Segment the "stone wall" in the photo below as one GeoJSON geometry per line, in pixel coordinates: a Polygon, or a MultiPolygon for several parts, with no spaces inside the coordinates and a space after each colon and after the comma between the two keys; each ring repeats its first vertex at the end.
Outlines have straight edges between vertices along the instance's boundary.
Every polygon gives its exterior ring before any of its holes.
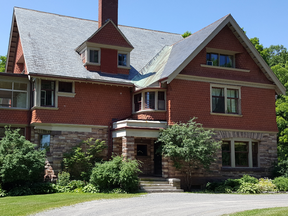
{"type": "MultiPolygon", "coordinates": [[[[98,139],[102,141],[105,141],[108,146],[108,129],[103,129],[93,128],[91,132],[79,132],[57,131],[52,131],[33,129],[31,131],[31,142],[36,144],[40,147],[40,139],[41,135],[50,134],[50,152],[47,152],[47,159],[51,164],[56,174],[63,169],[61,164],[63,159],[63,154],[68,152],[74,147],[80,145],[81,141],[86,140],[90,138],[98,139]]],[[[103,159],[107,161],[107,148],[103,153],[103,159]]]]}
{"type": "MultiPolygon", "coordinates": [[[[257,178],[264,177],[271,177],[271,168],[274,162],[277,161],[277,133],[263,133],[247,132],[225,131],[216,131],[215,139],[218,140],[233,138],[246,138],[250,139],[257,140],[259,145],[258,147],[259,167],[250,168],[242,167],[244,168],[237,167],[233,168],[227,167],[222,167],[222,153],[220,148],[217,154],[217,161],[210,166],[210,171],[207,171],[200,167],[195,167],[193,178],[193,184],[197,185],[201,185],[205,184],[209,181],[221,180],[231,178],[241,178],[244,174],[248,174],[257,178]]],[[[173,161],[167,158],[163,158],[162,166],[163,166],[162,176],[167,178],[175,177],[183,179],[183,175],[177,170],[173,166],[173,161]]]]}
{"type": "Polygon", "coordinates": [[[137,138],[139,139],[135,139],[136,155],[136,159],[142,162],[141,164],[141,168],[140,168],[142,172],[141,174],[148,175],[152,175],[154,172],[154,141],[153,139],[137,138]],[[147,147],[147,156],[137,156],[137,145],[146,145],[147,147]]]}

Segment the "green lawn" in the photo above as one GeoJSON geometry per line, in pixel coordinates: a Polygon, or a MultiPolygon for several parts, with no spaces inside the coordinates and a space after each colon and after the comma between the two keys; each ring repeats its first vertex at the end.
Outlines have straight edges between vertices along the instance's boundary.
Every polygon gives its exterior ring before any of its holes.
{"type": "Polygon", "coordinates": [[[272,216],[270,215],[277,216],[287,216],[288,214],[288,207],[278,207],[280,208],[275,208],[259,209],[251,210],[240,212],[235,213],[233,214],[229,214],[229,216],[262,216],[272,216]]]}
{"type": "Polygon", "coordinates": [[[138,196],[143,194],[104,194],[98,193],[100,194],[78,193],[55,193],[57,194],[37,195],[26,196],[12,197],[8,197],[0,198],[0,216],[13,215],[13,216],[20,215],[28,215],[49,209],[49,208],[53,208],[71,205],[82,202],[103,199],[127,198],[138,196]]]}

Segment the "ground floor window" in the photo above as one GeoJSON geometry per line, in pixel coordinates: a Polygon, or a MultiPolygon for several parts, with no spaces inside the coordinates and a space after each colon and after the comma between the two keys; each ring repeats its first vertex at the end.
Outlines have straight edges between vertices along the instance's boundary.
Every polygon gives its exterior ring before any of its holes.
{"type": "Polygon", "coordinates": [[[147,156],[147,145],[137,145],[137,156],[147,156]]]}
{"type": "Polygon", "coordinates": [[[258,167],[258,142],[250,140],[241,140],[233,139],[231,140],[224,140],[222,143],[222,166],[225,167],[258,167]]]}
{"type": "Polygon", "coordinates": [[[46,150],[46,153],[49,153],[50,151],[50,134],[43,134],[41,135],[40,136],[40,149],[42,150],[46,150]]]}

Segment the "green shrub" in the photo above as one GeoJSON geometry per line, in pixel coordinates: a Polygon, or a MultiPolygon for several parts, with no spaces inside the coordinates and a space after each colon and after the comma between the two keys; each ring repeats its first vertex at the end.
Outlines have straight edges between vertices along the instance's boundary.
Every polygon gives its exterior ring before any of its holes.
{"type": "Polygon", "coordinates": [[[288,178],[286,177],[278,177],[276,178],[272,181],[276,186],[279,191],[288,191],[288,178]]]}
{"type": "Polygon", "coordinates": [[[275,192],[277,191],[277,188],[275,184],[273,184],[272,180],[267,178],[263,179],[265,178],[260,178],[259,181],[258,185],[260,192],[266,191],[270,191],[275,192]]]}
{"type": "Polygon", "coordinates": [[[241,179],[227,179],[226,181],[225,179],[224,185],[227,186],[231,187],[232,189],[232,191],[237,191],[239,188],[242,182],[241,179]]]}
{"type": "Polygon", "coordinates": [[[52,183],[48,182],[44,182],[46,183],[37,183],[33,184],[30,188],[33,194],[46,194],[55,193],[57,192],[54,188],[52,183]]]}
{"type": "Polygon", "coordinates": [[[65,168],[71,175],[71,178],[77,180],[82,180],[89,181],[90,176],[92,172],[92,169],[95,163],[101,161],[101,159],[100,155],[102,152],[107,146],[106,146],[104,141],[96,140],[94,142],[92,138],[86,140],[81,142],[79,146],[75,147],[71,150],[71,152],[64,154],[64,158],[63,160],[65,168]]]}
{"type": "Polygon", "coordinates": [[[258,184],[247,182],[242,182],[242,183],[237,191],[239,193],[246,193],[250,194],[249,193],[253,194],[260,193],[260,190],[258,184]]]}
{"type": "Polygon", "coordinates": [[[215,192],[220,193],[232,193],[233,192],[233,188],[230,186],[221,185],[215,188],[215,192]]]}
{"type": "Polygon", "coordinates": [[[108,193],[115,194],[126,194],[128,193],[124,190],[120,188],[114,188],[114,189],[108,192],[108,193]]]}
{"type": "Polygon", "coordinates": [[[45,151],[35,150],[36,145],[26,140],[25,141],[25,137],[20,135],[18,130],[12,130],[5,126],[5,135],[0,142],[0,178],[2,182],[2,187],[8,190],[12,188],[16,190],[15,188],[28,183],[40,182],[43,181],[45,158],[45,151]]]}
{"type": "Polygon", "coordinates": [[[58,178],[56,182],[58,184],[56,185],[63,186],[67,186],[69,184],[70,180],[70,174],[68,172],[64,172],[64,171],[58,174],[58,178]]]}
{"type": "Polygon", "coordinates": [[[242,175],[244,176],[240,179],[242,182],[243,183],[248,183],[257,184],[259,182],[257,178],[247,175],[242,175]]]}
{"type": "Polygon", "coordinates": [[[20,187],[16,187],[10,190],[8,193],[9,196],[18,196],[31,195],[33,194],[32,190],[27,186],[18,186],[20,187]]]}
{"type": "Polygon", "coordinates": [[[76,189],[79,189],[85,187],[86,184],[84,184],[86,183],[80,180],[73,180],[69,182],[66,187],[69,188],[70,191],[72,191],[76,189]]]}
{"type": "Polygon", "coordinates": [[[140,164],[137,160],[124,159],[123,157],[117,156],[112,158],[112,160],[102,163],[96,163],[95,167],[92,172],[91,178],[89,182],[98,187],[99,187],[100,191],[110,191],[116,188],[120,188],[125,191],[129,192],[133,192],[138,190],[139,181],[138,177],[138,173],[140,172],[139,168],[140,164]]]}
{"type": "Polygon", "coordinates": [[[284,177],[288,177],[288,159],[280,161],[279,160],[278,164],[274,165],[273,174],[274,177],[278,177],[280,176],[284,177]]]}
{"type": "Polygon", "coordinates": [[[206,185],[206,189],[209,191],[213,191],[214,192],[215,191],[217,187],[222,186],[224,186],[224,182],[222,181],[220,182],[208,182],[206,185]]]}
{"type": "Polygon", "coordinates": [[[100,191],[98,188],[93,185],[93,184],[90,183],[88,184],[81,190],[85,193],[99,193],[100,191]]]}
{"type": "Polygon", "coordinates": [[[7,195],[5,190],[2,189],[1,184],[0,185],[0,197],[5,197],[7,195]]]}

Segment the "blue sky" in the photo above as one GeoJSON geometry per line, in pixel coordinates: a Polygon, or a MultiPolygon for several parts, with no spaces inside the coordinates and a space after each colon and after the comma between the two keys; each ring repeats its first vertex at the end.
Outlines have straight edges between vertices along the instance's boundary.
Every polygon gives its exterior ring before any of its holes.
{"type": "MultiPolygon", "coordinates": [[[[119,24],[124,25],[182,34],[187,31],[195,32],[230,13],[238,23],[246,31],[249,38],[257,36],[265,47],[272,45],[283,45],[288,48],[288,27],[287,23],[288,19],[286,13],[288,6],[288,0],[231,0],[173,0],[119,0],[119,24]]],[[[14,6],[26,8],[53,13],[81,18],[94,20],[98,20],[98,0],[83,0],[79,1],[67,0],[1,0],[0,15],[1,24],[0,39],[0,55],[6,55],[7,53],[13,10],[14,6]]]]}

